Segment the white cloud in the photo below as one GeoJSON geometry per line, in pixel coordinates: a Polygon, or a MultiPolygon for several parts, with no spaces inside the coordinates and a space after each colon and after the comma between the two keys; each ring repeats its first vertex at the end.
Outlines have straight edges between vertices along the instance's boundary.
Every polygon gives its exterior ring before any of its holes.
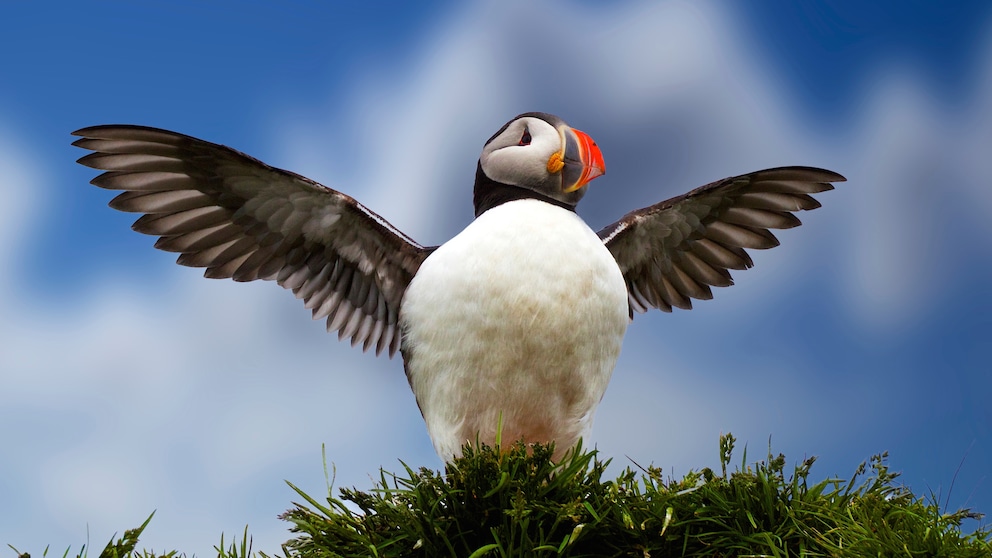
{"type": "Polygon", "coordinates": [[[935,209],[941,206],[941,198],[960,185],[947,180],[949,146],[945,143],[951,135],[944,127],[941,116],[909,72],[898,70],[878,75],[863,109],[862,129],[855,136],[858,147],[854,155],[860,192],[858,203],[849,208],[855,237],[860,240],[852,248],[853,263],[846,274],[852,296],[848,299],[856,316],[877,330],[886,331],[913,324],[933,304],[929,295],[940,267],[943,218],[935,209]]]}
{"type": "MultiPolygon", "coordinates": [[[[12,270],[21,252],[28,243],[30,217],[44,201],[38,190],[30,186],[44,181],[45,174],[40,167],[13,139],[0,134],[0,187],[4,195],[4,203],[0,204],[0,269],[12,270]]],[[[0,273],[0,297],[9,286],[8,283],[13,276],[9,273],[0,273]]],[[[0,309],[3,309],[4,299],[0,298],[0,309]]],[[[0,123],[0,129],[7,128],[0,123]]]]}
{"type": "MultiPolygon", "coordinates": [[[[158,549],[177,545],[203,552],[218,542],[220,533],[239,534],[247,522],[262,548],[275,548],[288,537],[285,524],[275,519],[295,496],[281,481],[286,477],[320,494],[320,444],[326,443],[330,461],[347,464],[338,479],[342,485],[367,484],[367,475],[380,466],[395,467],[398,454],[434,465],[433,455],[397,361],[376,360],[328,337],[289,294],[270,284],[237,285],[201,279],[198,271],[171,267],[164,255],[161,273],[168,277],[155,288],[105,275],[98,290],[84,293],[78,304],[50,306],[5,287],[0,293],[4,406],[0,410],[0,439],[4,448],[0,474],[12,481],[3,500],[16,503],[20,515],[0,521],[0,539],[16,545],[44,541],[56,547],[83,544],[89,532],[97,545],[126,528],[135,527],[156,508],[159,512],[142,543],[158,549]]],[[[6,208],[26,225],[37,211],[15,202],[24,198],[15,190],[44,191],[35,169],[4,162],[5,175],[27,178],[9,186],[6,208]]],[[[4,238],[28,238],[23,229],[6,231],[4,238]]]]}
{"type": "Polygon", "coordinates": [[[986,48],[984,75],[969,101],[963,92],[958,103],[941,103],[923,81],[918,70],[907,61],[878,68],[864,96],[859,122],[844,154],[855,170],[860,194],[841,209],[849,215],[851,265],[846,266],[844,275],[852,314],[874,333],[891,335],[917,326],[940,304],[943,294],[986,265],[992,246],[986,241],[992,232],[987,217],[992,201],[988,185],[992,164],[985,152],[992,139],[988,125],[992,120],[992,48],[986,48]]]}

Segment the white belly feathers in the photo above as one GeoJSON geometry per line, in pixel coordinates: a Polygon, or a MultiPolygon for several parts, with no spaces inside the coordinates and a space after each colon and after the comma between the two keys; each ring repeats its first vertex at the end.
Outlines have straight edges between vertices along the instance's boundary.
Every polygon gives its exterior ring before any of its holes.
{"type": "Polygon", "coordinates": [[[410,382],[439,456],[459,455],[463,444],[477,439],[492,444],[501,418],[503,444],[523,439],[529,442],[556,442],[559,456],[589,431],[595,409],[603,395],[618,356],[629,317],[626,285],[614,258],[594,232],[573,212],[536,200],[517,200],[492,208],[425,260],[405,293],[400,318],[404,334],[403,350],[410,382]]]}

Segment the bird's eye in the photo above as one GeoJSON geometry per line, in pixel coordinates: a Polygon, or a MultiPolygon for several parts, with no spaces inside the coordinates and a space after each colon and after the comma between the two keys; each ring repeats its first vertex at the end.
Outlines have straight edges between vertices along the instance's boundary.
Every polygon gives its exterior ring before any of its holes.
{"type": "Polygon", "coordinates": [[[531,143],[532,139],[531,135],[529,130],[525,130],[519,141],[518,145],[523,146],[529,145],[531,143]]]}

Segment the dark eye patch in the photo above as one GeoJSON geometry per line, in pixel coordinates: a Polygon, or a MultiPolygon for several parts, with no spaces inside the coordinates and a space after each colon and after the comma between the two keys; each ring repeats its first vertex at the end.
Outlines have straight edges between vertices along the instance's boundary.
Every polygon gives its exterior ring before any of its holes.
{"type": "Polygon", "coordinates": [[[523,146],[531,144],[532,139],[531,135],[528,129],[525,129],[523,134],[519,140],[518,145],[523,146]]]}

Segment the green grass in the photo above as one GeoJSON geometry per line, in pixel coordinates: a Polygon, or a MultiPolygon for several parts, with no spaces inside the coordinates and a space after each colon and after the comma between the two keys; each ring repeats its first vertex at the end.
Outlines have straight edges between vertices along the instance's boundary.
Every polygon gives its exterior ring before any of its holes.
{"type": "MultiPolygon", "coordinates": [[[[406,467],[398,474],[381,471],[379,480],[371,490],[343,489],[316,499],[293,486],[302,501],[280,517],[289,522],[293,536],[280,550],[288,558],[380,556],[520,557],[527,556],[714,556],[819,556],[992,557],[992,528],[979,523],[970,534],[962,530],[962,523],[982,517],[967,510],[945,513],[934,496],[920,498],[895,482],[898,475],[889,470],[883,453],[862,464],[850,479],[809,480],[813,457],[786,471],[786,457],[769,455],[762,461],[749,465],[745,455],[737,469],[729,472],[735,441],[729,434],[720,439],[721,471],[705,468],[678,479],[665,478],[659,468],[627,469],[616,478],[603,480],[608,461],[601,461],[595,451],[573,450],[558,464],[551,462],[552,447],[514,445],[507,451],[467,447],[464,456],[447,465],[444,472],[406,467]]],[[[153,558],[152,554],[135,551],[137,540],[146,523],[105,548],[100,558],[153,558]]],[[[266,553],[252,550],[246,530],[241,541],[215,547],[218,558],[270,558],[266,553]]],[[[175,558],[176,552],[157,555],[175,558]]]]}

